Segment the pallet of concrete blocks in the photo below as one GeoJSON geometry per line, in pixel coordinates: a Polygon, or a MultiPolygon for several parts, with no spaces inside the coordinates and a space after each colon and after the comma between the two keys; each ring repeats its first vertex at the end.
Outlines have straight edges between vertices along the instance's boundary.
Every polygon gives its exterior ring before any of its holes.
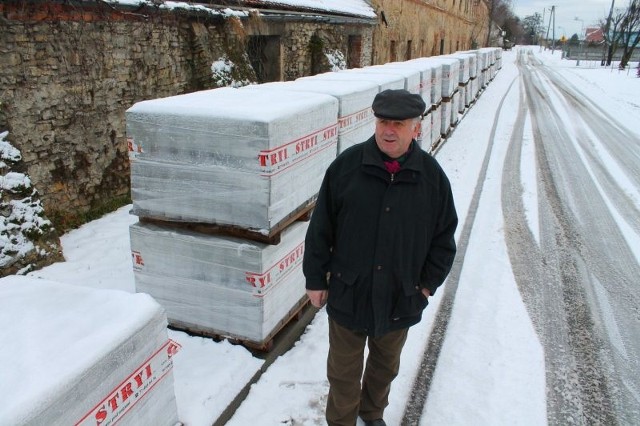
{"type": "Polygon", "coordinates": [[[483,74],[485,78],[485,86],[495,77],[496,68],[495,63],[496,53],[496,48],[487,47],[489,48],[480,48],[479,51],[485,57],[484,62],[483,74]]]}
{"type": "Polygon", "coordinates": [[[463,113],[471,104],[472,99],[471,80],[471,70],[472,66],[475,67],[476,60],[475,55],[460,53],[457,52],[448,56],[460,60],[459,80],[460,101],[458,107],[458,112],[463,113]]]}
{"type": "Polygon", "coordinates": [[[466,51],[456,52],[456,54],[469,55],[470,57],[469,77],[470,97],[470,104],[474,102],[477,98],[479,93],[480,87],[480,78],[479,78],[481,71],[481,58],[477,50],[470,50],[466,51]]]}
{"type": "Polygon", "coordinates": [[[136,291],[150,294],[165,307],[170,325],[179,329],[213,337],[225,337],[237,340],[251,347],[267,348],[272,338],[307,303],[302,270],[305,233],[309,223],[300,221],[293,224],[284,230],[279,245],[266,244],[220,235],[211,235],[140,221],[130,226],[130,235],[136,291]]]}
{"type": "MultiPolygon", "coordinates": [[[[442,136],[446,137],[450,130],[452,122],[454,95],[458,90],[459,72],[459,62],[457,59],[440,56],[427,59],[439,64],[442,66],[442,87],[441,122],[440,131],[442,136]]],[[[456,118],[457,116],[457,106],[456,108],[456,118]]]]}
{"type": "Polygon", "coordinates": [[[497,48],[495,52],[496,58],[496,65],[497,71],[501,69],[502,67],[502,60],[503,50],[499,48],[497,48]]]}
{"type": "Polygon", "coordinates": [[[488,85],[489,81],[489,70],[490,64],[489,51],[485,48],[476,50],[478,57],[479,62],[478,67],[479,74],[478,75],[479,80],[479,84],[480,90],[484,88],[488,85]]]}
{"type": "Polygon", "coordinates": [[[173,426],[179,423],[174,388],[172,357],[180,346],[168,339],[165,311],[148,295],[84,287],[21,276],[11,276],[0,279],[0,335],[10,348],[0,352],[1,380],[4,391],[0,409],[0,423],[7,425],[102,425],[116,424],[126,426],[148,425],[173,426]]]}
{"type": "Polygon", "coordinates": [[[126,113],[128,139],[131,157],[131,189],[133,204],[132,213],[140,217],[168,222],[217,225],[219,231],[239,229],[253,231],[247,237],[276,243],[280,232],[300,215],[310,211],[320,186],[324,172],[337,153],[338,125],[338,102],[336,98],[323,94],[243,90],[228,88],[222,88],[136,103],[126,113]]]}
{"type": "Polygon", "coordinates": [[[336,98],[339,104],[338,115],[338,154],[351,146],[366,140],[374,134],[375,128],[374,118],[371,107],[373,100],[379,89],[378,84],[370,81],[352,81],[299,79],[294,81],[282,82],[276,82],[245,86],[243,90],[269,89],[267,90],[284,90],[298,92],[308,92],[328,94],[336,98]]]}
{"type": "Polygon", "coordinates": [[[432,124],[431,120],[432,104],[432,69],[418,63],[409,61],[403,62],[393,62],[380,66],[386,69],[406,69],[419,73],[419,85],[417,91],[422,97],[427,106],[425,114],[422,121],[421,130],[417,140],[422,149],[429,151],[432,143],[432,124]]]}
{"type": "Polygon", "coordinates": [[[441,114],[442,92],[442,65],[434,61],[429,60],[429,58],[417,58],[404,62],[408,64],[414,64],[425,70],[425,75],[431,74],[431,81],[430,85],[431,95],[431,122],[429,126],[431,129],[431,146],[429,150],[430,151],[441,141],[441,114]]]}

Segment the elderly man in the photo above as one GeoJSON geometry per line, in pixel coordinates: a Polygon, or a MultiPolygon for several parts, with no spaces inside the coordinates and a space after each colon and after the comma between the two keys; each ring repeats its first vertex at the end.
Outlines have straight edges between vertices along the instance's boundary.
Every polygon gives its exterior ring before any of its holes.
{"type": "Polygon", "coordinates": [[[327,374],[330,386],[325,418],[330,426],[355,425],[359,415],[367,426],[384,426],[383,414],[387,405],[391,383],[398,373],[401,352],[407,337],[409,327],[419,322],[430,297],[443,282],[450,270],[456,251],[454,236],[457,218],[449,181],[435,159],[421,149],[415,141],[426,106],[421,96],[402,90],[386,90],[376,95],[372,107],[376,120],[375,134],[369,139],[346,150],[337,157],[327,169],[306,236],[303,266],[307,292],[312,304],[319,308],[326,304],[329,321],[329,348],[327,374]],[[365,344],[370,349],[363,375],[365,344]]]}

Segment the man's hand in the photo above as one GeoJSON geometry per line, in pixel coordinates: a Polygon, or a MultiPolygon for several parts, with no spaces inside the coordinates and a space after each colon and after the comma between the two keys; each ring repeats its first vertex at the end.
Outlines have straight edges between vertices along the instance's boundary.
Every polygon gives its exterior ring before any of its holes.
{"type": "Polygon", "coordinates": [[[428,299],[431,294],[429,290],[425,288],[422,288],[421,291],[425,298],[428,299]]]}
{"type": "Polygon", "coordinates": [[[328,295],[328,290],[306,290],[307,295],[310,300],[312,305],[317,308],[322,308],[326,303],[328,295]]]}

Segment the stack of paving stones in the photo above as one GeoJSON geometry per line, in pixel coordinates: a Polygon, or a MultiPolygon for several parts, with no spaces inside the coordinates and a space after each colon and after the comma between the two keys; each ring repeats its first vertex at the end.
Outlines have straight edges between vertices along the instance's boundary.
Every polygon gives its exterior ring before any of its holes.
{"type": "Polygon", "coordinates": [[[440,111],[441,109],[440,132],[442,137],[446,137],[449,133],[453,122],[457,122],[457,104],[455,110],[453,107],[457,99],[458,92],[459,70],[459,60],[448,57],[438,56],[440,57],[428,58],[428,61],[440,64],[442,68],[441,75],[441,96],[440,111]]]}
{"type": "Polygon", "coordinates": [[[166,315],[161,306],[147,295],[84,287],[24,276],[8,276],[0,280],[0,319],[3,329],[3,336],[11,348],[0,353],[2,384],[7,390],[0,406],[0,422],[4,425],[101,425],[116,424],[127,426],[146,425],[173,426],[179,423],[174,388],[172,356],[177,345],[168,339],[166,315]],[[14,315],[19,305],[19,322],[14,315]]]}
{"type": "Polygon", "coordinates": [[[136,291],[150,294],[166,308],[170,326],[204,335],[226,337],[257,346],[268,344],[281,327],[299,311],[306,301],[301,264],[307,223],[302,220],[312,207],[326,168],[338,153],[338,99],[326,94],[244,90],[222,88],[137,103],[127,111],[127,132],[131,154],[132,213],[141,219],[130,230],[136,291]]]}
{"type": "MultiPolygon", "coordinates": [[[[463,114],[469,104],[471,96],[470,95],[470,73],[471,59],[470,55],[466,55],[457,53],[446,56],[459,60],[458,98],[453,107],[458,114],[463,114]],[[466,93],[469,92],[469,95],[466,93]]],[[[457,122],[455,123],[451,122],[454,126],[457,122]]]]}
{"type": "Polygon", "coordinates": [[[480,59],[479,54],[477,50],[473,51],[464,51],[458,52],[453,55],[461,55],[469,57],[469,80],[467,89],[465,95],[465,105],[468,109],[478,96],[480,88],[478,82],[478,76],[480,72],[480,59]]]}

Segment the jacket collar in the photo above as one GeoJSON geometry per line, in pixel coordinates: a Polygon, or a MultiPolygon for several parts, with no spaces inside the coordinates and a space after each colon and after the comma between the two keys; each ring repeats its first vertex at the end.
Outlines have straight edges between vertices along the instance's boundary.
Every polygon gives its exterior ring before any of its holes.
{"type": "MultiPolygon", "coordinates": [[[[380,149],[378,147],[375,140],[375,135],[364,143],[363,159],[362,162],[365,166],[369,165],[381,168],[386,171],[380,149]]],[[[418,152],[419,148],[415,139],[411,141],[414,145],[403,164],[402,165],[402,170],[407,170],[421,171],[419,158],[420,156],[418,152]]]]}

